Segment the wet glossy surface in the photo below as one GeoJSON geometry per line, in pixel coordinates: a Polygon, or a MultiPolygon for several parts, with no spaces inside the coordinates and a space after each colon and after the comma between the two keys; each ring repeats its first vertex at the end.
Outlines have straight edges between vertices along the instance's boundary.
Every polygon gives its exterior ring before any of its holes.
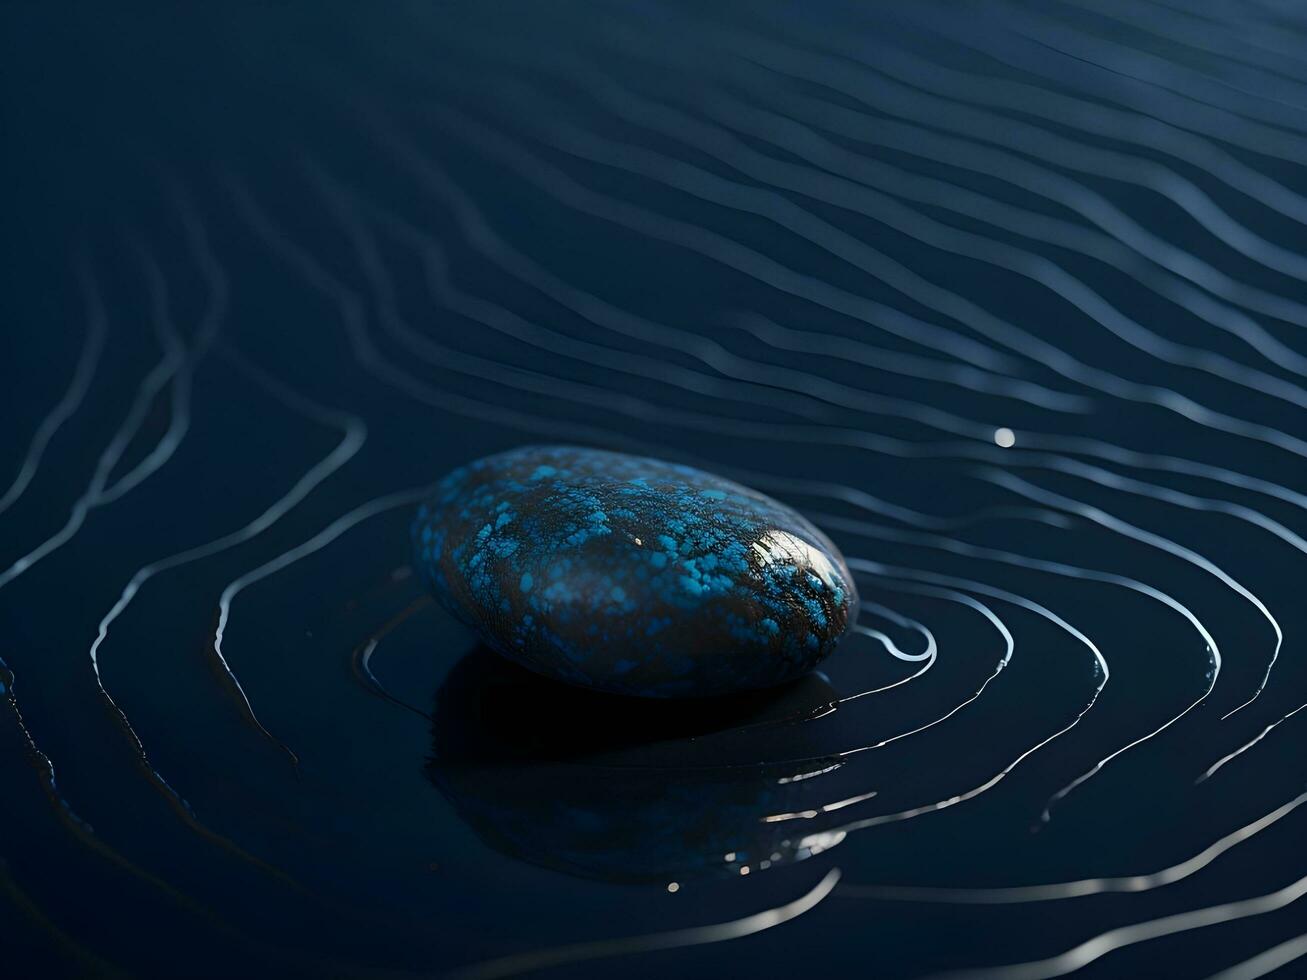
{"type": "Polygon", "coordinates": [[[772,687],[798,678],[830,655],[857,611],[857,591],[842,557],[830,540],[797,512],[757,492],[694,467],[580,447],[526,447],[476,461],[445,477],[418,511],[412,530],[414,563],[443,606],[474,629],[498,652],[548,677],[595,690],[646,697],[706,697],[772,687]]]}
{"type": "Polygon", "coordinates": [[[529,977],[544,980],[931,977],[1278,980],[1303,974],[1307,570],[1307,18],[1279,0],[1005,0],[892,3],[661,2],[366,4],[0,4],[0,172],[7,195],[0,293],[0,977],[529,977]],[[410,558],[412,514],[438,477],[473,459],[546,442],[690,462],[793,506],[840,547],[863,601],[852,636],[796,685],[726,700],[614,699],[515,670],[433,600],[410,558]]]}

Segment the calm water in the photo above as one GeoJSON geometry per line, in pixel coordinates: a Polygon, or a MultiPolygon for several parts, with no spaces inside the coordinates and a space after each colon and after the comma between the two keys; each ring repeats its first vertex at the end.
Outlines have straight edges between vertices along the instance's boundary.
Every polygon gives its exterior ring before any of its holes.
{"type": "Polygon", "coordinates": [[[0,449],[0,970],[5,976],[568,977],[1250,977],[1307,975],[1303,836],[1307,540],[1307,19],[1291,5],[1103,1],[1095,4],[394,3],[194,7],[11,4],[3,13],[5,222],[0,449]],[[711,705],[632,705],[553,686],[507,667],[423,597],[407,567],[407,525],[420,488],[475,456],[542,439],[637,450],[705,465],[794,503],[838,540],[860,575],[864,626],[817,675],[777,693],[711,705]]]}

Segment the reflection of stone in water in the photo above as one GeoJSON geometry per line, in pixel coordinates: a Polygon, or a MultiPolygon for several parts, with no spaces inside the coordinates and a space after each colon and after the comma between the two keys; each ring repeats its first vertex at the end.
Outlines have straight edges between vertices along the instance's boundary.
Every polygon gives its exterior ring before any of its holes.
{"type": "Polygon", "coordinates": [[[667,881],[749,873],[812,856],[841,839],[814,834],[812,825],[763,818],[821,807],[820,773],[838,766],[836,758],[821,758],[802,722],[830,711],[839,697],[818,673],[775,691],[715,701],[672,704],[598,694],[550,682],[480,648],[456,664],[436,696],[429,776],[465,820],[495,849],[529,862],[579,876],[614,881],[667,881]],[[765,759],[811,755],[813,762],[770,766],[765,759]]]}

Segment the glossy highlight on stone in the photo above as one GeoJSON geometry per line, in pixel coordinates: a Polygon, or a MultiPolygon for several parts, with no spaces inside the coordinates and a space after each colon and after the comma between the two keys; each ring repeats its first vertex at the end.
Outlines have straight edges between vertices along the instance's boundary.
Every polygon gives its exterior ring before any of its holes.
{"type": "Polygon", "coordinates": [[[412,530],[416,566],[438,600],[497,652],[534,671],[568,683],[614,693],[651,697],[711,696],[775,686],[802,675],[830,654],[856,614],[858,594],[841,554],[818,529],[792,509],[756,491],[695,468],[644,457],[576,447],[531,446],[483,458],[448,474],[418,511],[412,530]]]}

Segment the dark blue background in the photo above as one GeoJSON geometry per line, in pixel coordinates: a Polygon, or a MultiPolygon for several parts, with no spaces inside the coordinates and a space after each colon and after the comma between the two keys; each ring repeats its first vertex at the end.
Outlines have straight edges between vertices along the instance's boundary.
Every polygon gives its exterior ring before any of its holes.
{"type": "MultiPolygon", "coordinates": [[[[1263,599],[1287,634],[1280,664],[1257,706],[1219,722],[1259,684],[1272,646],[1269,628],[1248,603],[1193,566],[1081,520],[1064,529],[994,518],[956,532],[972,543],[1129,575],[1177,596],[1214,631],[1227,661],[1214,695],[1167,734],[1114,763],[1033,831],[1048,796],[1112,750],[1160,725],[1204,690],[1204,646],[1183,618],[1123,589],[833,532],[848,555],[967,577],[1037,598],[1094,636],[1113,666],[1112,683],[1083,723],[972,803],[853,835],[822,856],[763,872],[662,884],[580,875],[547,822],[526,845],[508,848],[468,814],[497,805],[526,815],[612,779],[610,868],[640,864],[642,842],[621,832],[657,815],[683,768],[836,754],[926,722],[974,692],[1003,652],[995,633],[963,606],[866,585],[864,594],[928,622],[941,641],[941,664],[920,681],[803,723],[668,747],[658,739],[734,726],[737,713],[631,717],[539,683],[515,716],[487,708],[453,720],[453,742],[494,770],[493,737],[543,747],[516,778],[486,778],[465,801],[443,795],[428,771],[438,691],[474,641],[446,615],[424,606],[381,639],[372,668],[406,709],[375,695],[351,664],[355,651],[420,594],[404,574],[408,509],[377,516],[237,598],[225,650],[262,722],[301,756],[300,769],[248,723],[208,644],[222,587],[374,497],[427,482],[475,456],[543,438],[643,446],[722,469],[844,484],[943,518],[1023,502],[976,475],[988,447],[902,459],[806,438],[753,438],[676,424],[673,409],[704,419],[800,424],[781,401],[730,402],[527,346],[432,301],[412,248],[374,228],[407,323],[435,342],[503,365],[660,405],[628,414],[567,399],[578,390],[509,372],[503,384],[418,358],[387,335],[355,250],[310,176],[313,166],[442,243],[457,288],[571,337],[711,375],[693,356],[604,331],[488,262],[381,134],[394,132],[458,181],[502,237],[558,277],[648,319],[684,328],[754,362],[795,368],[826,382],[919,402],[977,421],[1197,459],[1303,490],[1303,458],[1086,389],[1019,355],[1030,381],[1095,399],[1091,414],[1070,415],[759,343],[729,319],[746,309],[788,326],[947,361],[956,353],[884,334],[683,249],[568,208],[475,148],[448,108],[508,134],[586,187],[735,240],[818,279],[977,339],[975,334],[777,225],[535,142],[540,127],[578,125],[757,187],[716,159],[614,117],[547,66],[579,59],[643,93],[689,107],[719,88],[735,53],[719,32],[745,31],[805,48],[816,37],[907,51],[943,66],[1108,103],[1116,84],[1028,43],[1041,75],[986,56],[1044,21],[1222,73],[1224,61],[1071,7],[928,4],[350,4],[6,6],[0,31],[6,200],[0,294],[0,473],[16,471],[34,431],[66,386],[88,326],[75,272],[79,254],[93,268],[108,310],[107,346],[84,405],[54,440],[32,487],[0,520],[0,558],[7,566],[58,530],[158,352],[136,240],[160,261],[181,334],[192,338],[210,297],[170,188],[193,202],[231,290],[220,343],[195,371],[192,428],[173,459],[135,492],[92,514],[72,542],[0,591],[0,657],[13,673],[17,714],[0,714],[0,969],[22,976],[425,976],[520,951],[725,922],[797,899],[837,866],[846,884],[1001,885],[1147,872],[1179,862],[1302,791],[1302,715],[1205,785],[1194,777],[1304,700],[1303,554],[1245,523],[1112,492],[1012,462],[1013,472],[1201,551],[1263,599]],[[105,683],[188,811],[154,783],[95,687],[87,654],[98,623],[138,567],[246,524],[329,450],[339,434],[294,414],[223,356],[232,349],[315,401],[366,420],[366,447],[264,536],[148,582],[100,651],[105,683]],[[228,188],[233,176],[359,305],[387,369],[378,375],[357,358],[339,308],[255,236],[228,188]],[[549,114],[496,92],[509,79],[560,107],[549,114]],[[651,766],[650,776],[607,776],[576,744],[617,766],[651,766]],[[58,797],[48,794],[30,739],[56,766],[58,797]],[[395,371],[445,399],[435,406],[394,384],[395,371]],[[649,57],[631,58],[616,24],[633,28],[649,57]]],[[[558,967],[554,976],[911,976],[1050,956],[1115,926],[1271,891],[1298,877],[1302,820],[1295,815],[1186,882],[1151,893],[1012,907],[880,902],[836,893],[799,920],[739,941],[558,967]]],[[[1086,651],[1035,615],[1003,607],[1018,642],[1012,665],[958,718],[886,750],[851,756],[808,800],[880,794],[812,827],[943,799],[980,784],[1081,709],[1095,685],[1086,651]]],[[[827,222],[1082,361],[1303,439],[1303,409],[1140,353],[1029,280],[937,250],[861,215],[780,191],[827,222]]],[[[1137,947],[1085,969],[1092,976],[1204,976],[1303,931],[1299,907],[1137,947]]],[[[1303,303],[1304,284],[1234,253],[1158,194],[1100,176],[1072,174],[1142,225],[1239,280],[1303,303]]],[[[1159,335],[1295,378],[1121,274],[1072,251],[1042,251],[1159,335]]],[[[1044,122],[1046,129],[1166,163],[1267,239],[1293,252],[1302,228],[1187,161],[1044,122]]],[[[856,152],[1088,227],[1068,210],[1015,186],[905,152],[844,140],[856,152]]],[[[837,697],[890,682],[909,668],[855,637],[828,664],[837,697]]],[[[813,401],[824,424],[948,447],[967,441],[918,424],[813,401]]],[[[1243,504],[1301,531],[1302,512],[1287,503],[1195,479],[1123,468],[1131,476],[1243,504]]],[[[1228,153],[1304,194],[1302,166],[1246,151],[1232,137],[1228,153]]],[[[169,426],[168,398],[159,398],[127,459],[139,460],[169,426]]],[[[748,794],[771,771],[743,765],[702,791],[748,794]]],[[[777,493],[810,513],[865,514],[807,494],[777,493]]],[[[1305,353],[1301,325],[1258,317],[1275,337],[1305,353]]],[[[849,95],[782,78],[786,90],[853,106],[849,95]]],[[[743,816],[707,807],[724,834],[738,833],[743,816]]],[[[923,204],[921,211],[964,228],[981,226],[923,204]]],[[[1041,247],[983,226],[993,239],[1041,247]]]]}

